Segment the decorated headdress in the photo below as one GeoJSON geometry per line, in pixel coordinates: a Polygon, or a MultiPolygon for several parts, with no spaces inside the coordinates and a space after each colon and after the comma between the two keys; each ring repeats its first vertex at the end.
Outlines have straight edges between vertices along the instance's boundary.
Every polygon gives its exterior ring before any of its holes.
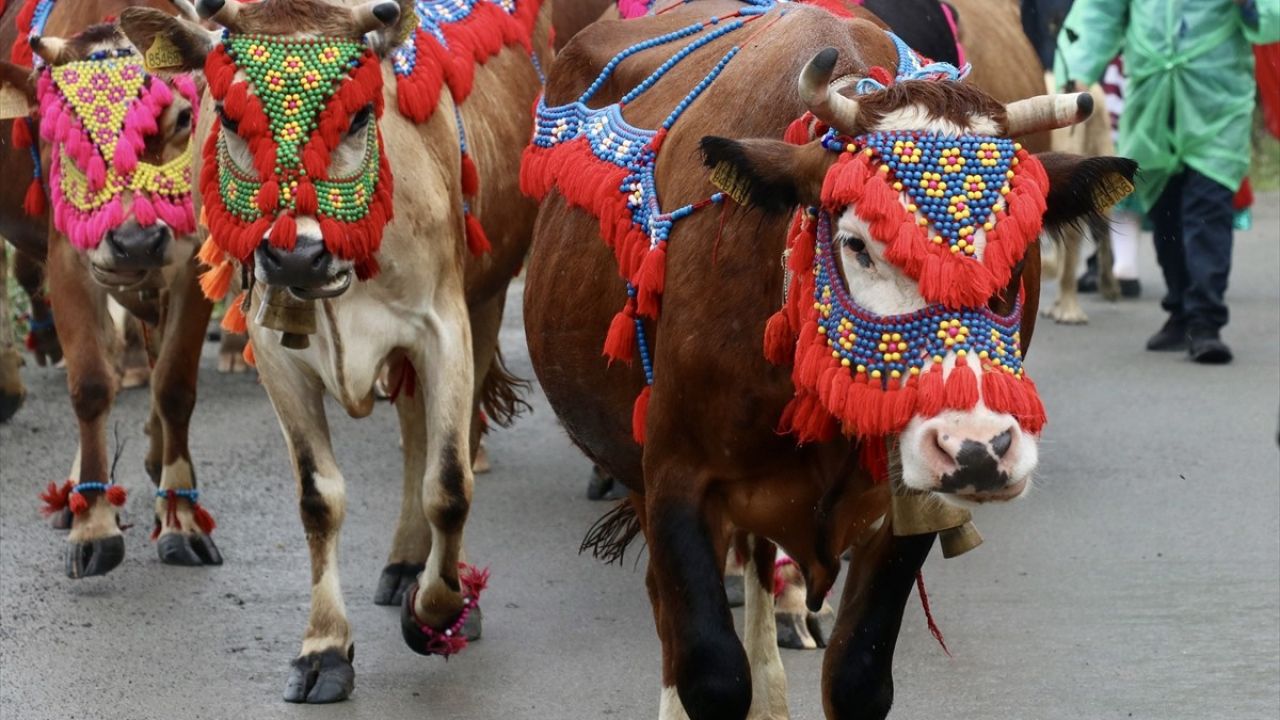
{"type": "Polygon", "coordinates": [[[206,72],[212,97],[220,103],[223,118],[249,146],[253,168],[239,168],[230,156],[220,127],[213,130],[204,148],[201,187],[208,227],[218,247],[237,261],[246,262],[268,232],[272,245],[290,251],[296,243],[298,216],[316,217],[327,249],[337,257],[354,262],[361,280],[378,273],[376,258],[384,228],[392,216],[392,179],[377,122],[370,127],[367,146],[360,168],[349,177],[330,177],[331,156],[349,130],[352,116],[368,106],[379,119],[383,110],[383,84],[379,58],[364,42],[338,38],[295,38],[227,33],[206,60],[206,72]]]}
{"type": "Polygon", "coordinates": [[[132,193],[132,216],[145,228],[163,220],[178,236],[196,232],[190,181],[192,150],[190,143],[182,155],[160,166],[143,161],[146,138],[157,131],[161,116],[172,103],[175,91],[191,102],[193,114],[199,101],[195,85],[190,76],[180,75],[167,82],[148,74],[132,49],[97,51],[84,60],[43,68],[37,87],[41,115],[40,134],[52,145],[50,179],[55,225],[79,249],[95,249],[107,232],[125,222],[124,193],[132,193]]]}
{"type": "MultiPolygon", "coordinates": [[[[1008,289],[1013,272],[1040,233],[1049,181],[1041,164],[1018,145],[1007,138],[928,131],[873,132],[850,137],[828,128],[822,138],[824,147],[841,155],[825,177],[820,207],[803,209],[793,221],[788,243],[790,277],[786,304],[768,321],[765,354],[776,364],[792,364],[796,396],[786,409],[780,426],[803,442],[829,439],[839,426],[845,434],[868,438],[898,435],[915,416],[933,417],[946,409],[970,410],[981,400],[992,410],[1012,414],[1026,432],[1039,433],[1046,417],[1034,385],[1023,371],[1020,346],[1021,288],[1008,289]],[[907,315],[883,316],[857,304],[845,286],[833,237],[833,215],[849,208],[868,225],[873,240],[884,244],[884,258],[914,280],[927,306],[907,315]],[[989,301],[1007,290],[1017,293],[1011,313],[1001,316],[988,308],[989,301]]],[[[878,93],[894,82],[957,82],[967,70],[924,61],[893,35],[901,61],[895,78],[880,70],[858,84],[859,93],[878,93]]]]}

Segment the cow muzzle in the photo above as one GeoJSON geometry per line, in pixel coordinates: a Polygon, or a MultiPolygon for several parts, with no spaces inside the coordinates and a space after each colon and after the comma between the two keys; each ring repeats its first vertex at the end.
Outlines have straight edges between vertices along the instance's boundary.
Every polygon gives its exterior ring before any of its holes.
{"type": "Polygon", "coordinates": [[[172,233],[169,227],[161,223],[143,227],[131,219],[119,227],[108,231],[99,246],[89,253],[90,268],[95,281],[104,286],[114,288],[133,288],[144,284],[168,263],[172,241],[172,233]]]}
{"type": "Polygon", "coordinates": [[[264,241],[255,252],[255,273],[258,279],[272,286],[285,287],[299,299],[310,300],[332,298],[342,295],[351,285],[353,276],[353,267],[351,263],[334,257],[326,248],[322,239],[313,236],[299,235],[293,250],[283,250],[264,241]]]}
{"type": "Polygon", "coordinates": [[[904,484],[914,489],[939,493],[963,502],[980,503],[1008,501],[1024,495],[1031,483],[1031,476],[1038,462],[1036,438],[1022,430],[1011,416],[992,412],[981,407],[973,411],[950,411],[933,418],[913,420],[901,440],[904,484]]]}

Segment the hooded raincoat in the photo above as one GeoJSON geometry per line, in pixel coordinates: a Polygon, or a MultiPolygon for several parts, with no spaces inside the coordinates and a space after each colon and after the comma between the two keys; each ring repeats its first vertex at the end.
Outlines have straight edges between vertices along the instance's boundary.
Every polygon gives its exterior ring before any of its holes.
{"type": "Polygon", "coordinates": [[[1136,195],[1144,210],[1151,208],[1170,178],[1188,166],[1235,192],[1249,169],[1252,117],[1255,101],[1254,57],[1251,46],[1280,40],[1280,1],[1252,0],[1242,6],[1233,0],[1076,0],[1059,36],[1054,75],[1061,85],[1073,80],[1086,87],[1098,81],[1109,61],[1122,51],[1128,80],[1124,111],[1119,124],[1118,153],[1140,163],[1136,195]]]}

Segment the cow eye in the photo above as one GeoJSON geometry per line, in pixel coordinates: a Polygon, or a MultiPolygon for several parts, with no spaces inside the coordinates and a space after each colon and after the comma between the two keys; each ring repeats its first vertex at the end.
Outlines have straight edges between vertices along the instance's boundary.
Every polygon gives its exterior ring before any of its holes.
{"type": "Polygon", "coordinates": [[[865,245],[865,241],[858,237],[854,236],[845,236],[840,239],[843,245],[856,255],[855,257],[861,267],[865,269],[873,266],[873,261],[865,245]]]}
{"type": "Polygon", "coordinates": [[[193,116],[192,111],[189,107],[179,112],[175,121],[175,132],[181,132],[190,128],[193,116]]]}
{"type": "Polygon", "coordinates": [[[238,122],[230,119],[223,111],[221,107],[218,107],[217,110],[221,125],[224,129],[234,134],[238,134],[238,122]]]}
{"type": "Polygon", "coordinates": [[[373,105],[366,105],[353,116],[348,131],[348,136],[355,135],[367,126],[372,116],[373,109],[373,105]]]}

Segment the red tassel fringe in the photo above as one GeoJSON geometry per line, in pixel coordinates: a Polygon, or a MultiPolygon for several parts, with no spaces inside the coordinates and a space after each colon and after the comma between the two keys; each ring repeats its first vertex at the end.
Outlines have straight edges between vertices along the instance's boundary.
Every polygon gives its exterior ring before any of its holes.
{"type": "Polygon", "coordinates": [[[602,354],[607,357],[610,363],[619,361],[630,364],[634,358],[634,353],[636,340],[635,313],[635,301],[629,298],[623,309],[616,314],[611,322],[606,338],[602,354]]]}
{"type": "Polygon", "coordinates": [[[42,504],[40,511],[43,516],[50,516],[68,507],[70,497],[74,484],[72,480],[67,480],[61,486],[50,480],[45,490],[38,496],[42,504]]]}
{"type": "Polygon", "coordinates": [[[468,153],[463,153],[461,157],[461,188],[464,195],[474,197],[479,191],[479,180],[478,171],[472,159],[468,153]]]}
{"type": "Polygon", "coordinates": [[[638,444],[644,444],[646,435],[648,408],[652,392],[651,386],[646,386],[639,395],[636,400],[633,409],[632,421],[633,437],[638,444]]]}
{"type": "Polygon", "coordinates": [[[223,330],[232,333],[239,334],[243,334],[247,332],[247,319],[242,309],[242,305],[245,297],[245,292],[242,291],[230,302],[220,324],[223,330]]]}
{"type": "MultiPolygon", "coordinates": [[[[32,179],[25,193],[23,207],[25,214],[30,217],[38,217],[46,213],[47,207],[46,199],[43,187],[38,179],[32,179]]],[[[16,124],[26,124],[20,122],[16,124]]]]}
{"type": "Polygon", "coordinates": [[[491,246],[486,234],[478,220],[471,213],[466,213],[465,218],[466,240],[468,249],[471,255],[478,257],[491,252],[491,246]]]}

